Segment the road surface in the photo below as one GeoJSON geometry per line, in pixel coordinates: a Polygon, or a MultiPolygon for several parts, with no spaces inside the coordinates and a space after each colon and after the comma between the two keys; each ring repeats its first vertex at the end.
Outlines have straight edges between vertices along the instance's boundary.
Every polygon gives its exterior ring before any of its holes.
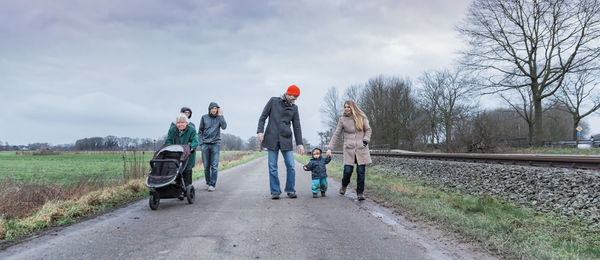
{"type": "MultiPolygon", "coordinates": [[[[326,197],[313,198],[310,189],[310,173],[302,170],[300,164],[296,161],[296,188],[299,198],[291,199],[284,194],[280,200],[270,200],[266,156],[249,163],[220,172],[215,192],[207,192],[203,179],[195,182],[196,192],[196,204],[171,199],[161,200],[158,210],[150,211],[147,198],[111,212],[24,242],[0,251],[0,259],[472,259],[493,258],[483,253],[461,248],[448,239],[432,238],[431,232],[425,232],[369,200],[359,202],[351,191],[345,196],[337,194],[339,183],[329,179],[330,186],[326,197]]],[[[285,183],[285,168],[280,156],[279,168],[282,191],[285,183]]]]}

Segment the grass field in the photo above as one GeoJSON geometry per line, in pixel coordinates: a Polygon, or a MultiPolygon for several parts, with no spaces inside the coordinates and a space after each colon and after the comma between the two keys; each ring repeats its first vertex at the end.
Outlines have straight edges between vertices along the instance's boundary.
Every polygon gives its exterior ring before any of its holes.
{"type": "MultiPolygon", "coordinates": [[[[563,217],[539,213],[530,208],[518,206],[501,198],[471,196],[452,192],[446,192],[425,183],[399,177],[391,173],[403,169],[391,169],[384,165],[367,165],[365,185],[365,196],[387,207],[393,208],[407,218],[436,225],[442,229],[479,244],[482,248],[506,258],[527,259],[600,259],[600,224],[573,217],[563,217]]],[[[341,181],[343,166],[334,159],[327,167],[329,177],[341,181]]],[[[296,159],[302,163],[308,163],[309,156],[297,156],[296,159]]],[[[356,184],[354,171],[349,188],[354,188],[356,184]]]]}
{"type": "MultiPolygon", "coordinates": [[[[18,155],[14,152],[0,152],[0,180],[6,180],[12,183],[38,185],[51,184],[66,185],[76,183],[82,180],[99,181],[118,179],[122,178],[124,167],[124,157],[129,158],[131,153],[115,152],[76,152],[57,155],[18,155]]],[[[152,158],[152,152],[138,152],[146,163],[152,158]]]]}
{"type": "MultiPolygon", "coordinates": [[[[71,152],[58,155],[18,155],[14,152],[0,152],[0,181],[8,182],[18,184],[44,185],[48,184],[67,185],[83,181],[96,182],[108,182],[113,181],[117,182],[123,179],[124,165],[124,159],[129,165],[133,152],[71,152]]],[[[148,162],[152,158],[153,152],[136,152],[135,156],[137,156],[142,166],[147,170],[149,166],[148,162]]],[[[223,151],[220,156],[221,160],[228,161],[233,158],[246,153],[243,151],[223,151]]],[[[201,172],[197,164],[195,171],[195,176],[201,172]]],[[[197,162],[201,162],[201,155],[199,152],[196,159],[197,162]]]]}

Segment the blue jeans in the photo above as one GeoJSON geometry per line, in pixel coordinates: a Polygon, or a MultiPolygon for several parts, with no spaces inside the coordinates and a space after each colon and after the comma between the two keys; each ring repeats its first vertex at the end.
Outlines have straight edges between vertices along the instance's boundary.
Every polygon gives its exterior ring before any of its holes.
{"type": "MultiPolygon", "coordinates": [[[[273,150],[268,149],[268,164],[269,172],[270,188],[271,194],[281,194],[279,178],[278,177],[278,165],[277,167],[279,149],[273,150]]],[[[281,151],[286,167],[287,173],[286,177],[286,181],[285,192],[290,193],[295,193],[295,175],[294,162],[293,151],[281,151]]]]}
{"type": "Polygon", "coordinates": [[[204,169],[206,184],[210,186],[216,186],[217,179],[218,175],[218,166],[220,150],[220,144],[202,144],[202,158],[204,166],[204,169]]]}
{"type": "Polygon", "coordinates": [[[317,194],[319,191],[324,192],[326,192],[328,187],[327,178],[321,178],[319,179],[313,179],[312,182],[311,189],[313,194],[317,194]]]}

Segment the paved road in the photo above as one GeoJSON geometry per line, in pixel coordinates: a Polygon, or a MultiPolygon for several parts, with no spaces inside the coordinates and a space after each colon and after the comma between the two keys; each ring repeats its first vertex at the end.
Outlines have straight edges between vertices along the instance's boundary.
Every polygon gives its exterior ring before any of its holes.
{"type": "MultiPolygon", "coordinates": [[[[296,187],[299,196],[296,200],[284,196],[279,200],[271,200],[269,194],[266,156],[244,165],[221,172],[216,192],[207,192],[202,180],[197,181],[196,203],[191,205],[177,200],[161,200],[159,209],[155,212],[149,209],[147,199],[98,217],[14,246],[0,252],[0,259],[286,259],[458,259],[481,258],[481,255],[473,255],[444,246],[444,242],[432,241],[418,231],[399,223],[396,218],[370,201],[357,202],[353,193],[343,196],[336,194],[339,184],[331,180],[328,197],[313,199],[310,190],[310,174],[301,170],[301,165],[296,163],[296,187]]],[[[280,180],[285,184],[285,168],[280,160],[280,180]]]]}

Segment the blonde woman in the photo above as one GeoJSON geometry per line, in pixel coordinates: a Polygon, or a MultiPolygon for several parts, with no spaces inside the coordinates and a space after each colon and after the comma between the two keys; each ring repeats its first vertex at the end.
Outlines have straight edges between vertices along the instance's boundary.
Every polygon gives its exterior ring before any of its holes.
{"type": "Polygon", "coordinates": [[[344,196],[347,187],[350,182],[351,175],[355,164],[357,165],[357,186],[356,190],[358,200],[364,200],[365,198],[363,194],[364,190],[365,172],[366,165],[372,163],[368,147],[371,136],[371,129],[367,118],[364,112],[358,108],[357,104],[352,99],[344,102],[344,114],[339,120],[335,131],[328,146],[327,156],[331,156],[331,148],[335,146],[343,131],[343,155],[344,169],[342,182],[342,186],[338,192],[344,196]]]}

